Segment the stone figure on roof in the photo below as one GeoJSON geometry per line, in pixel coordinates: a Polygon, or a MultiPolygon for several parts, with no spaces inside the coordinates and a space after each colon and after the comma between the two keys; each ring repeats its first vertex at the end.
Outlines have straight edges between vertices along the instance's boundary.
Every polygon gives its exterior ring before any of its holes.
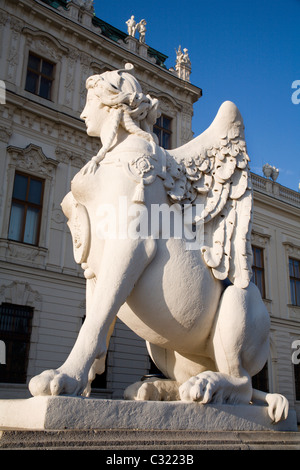
{"type": "Polygon", "coordinates": [[[139,42],[141,43],[145,43],[146,25],[147,23],[145,19],[142,19],[140,22],[136,23],[134,15],[132,15],[126,22],[127,25],[128,35],[134,38],[137,31],[139,34],[139,42]]]}
{"type": "Polygon", "coordinates": [[[187,48],[184,48],[182,52],[182,50],[180,44],[178,50],[175,49],[176,53],[176,62],[175,69],[179,78],[188,81],[190,80],[191,66],[191,62],[189,57],[188,50],[187,48]]]}
{"type": "Polygon", "coordinates": [[[144,43],[145,43],[146,25],[147,24],[145,19],[142,19],[137,25],[137,30],[139,33],[139,42],[144,43]]]}
{"type": "Polygon", "coordinates": [[[135,36],[136,28],[136,23],[134,15],[132,15],[126,22],[128,31],[128,35],[133,37],[135,36]]]}

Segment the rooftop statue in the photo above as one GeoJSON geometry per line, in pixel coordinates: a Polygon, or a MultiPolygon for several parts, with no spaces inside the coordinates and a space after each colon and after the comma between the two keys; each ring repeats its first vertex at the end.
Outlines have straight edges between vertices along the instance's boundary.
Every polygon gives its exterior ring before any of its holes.
{"type": "Polygon", "coordinates": [[[139,42],[144,43],[145,43],[146,28],[146,24],[147,24],[145,19],[142,19],[137,25],[137,30],[139,33],[139,42]]]}
{"type": "Polygon", "coordinates": [[[261,370],[268,359],[270,319],[258,289],[251,281],[252,254],[250,241],[252,202],[252,192],[242,117],[233,102],[223,102],[211,126],[198,137],[177,149],[166,151],[158,145],[151,128],[159,116],[158,101],[144,94],[133,74],[133,67],[128,63],[124,69],[91,76],[87,81],[87,103],[80,117],[85,121],[88,135],[101,139],[102,145],[98,153],[73,178],[71,189],[61,204],[73,237],[74,258],[84,269],[86,280],[86,317],[74,346],[65,362],[56,370],[47,370],[32,379],[28,387],[33,395],[88,395],[95,374],[104,372],[106,352],[117,316],[147,342],[149,354],[167,379],[139,382],[125,390],[125,397],[131,399],[174,400],[207,403],[247,404],[260,399],[268,404],[270,418],[276,422],[287,417],[288,402],[282,395],[261,392],[252,388],[251,378],[261,370]],[[154,208],[166,208],[173,213],[173,230],[180,225],[186,214],[191,218],[191,227],[180,236],[166,236],[164,224],[154,223],[154,208]]]}
{"type": "Polygon", "coordinates": [[[139,42],[144,43],[145,43],[146,25],[147,23],[145,19],[142,19],[140,22],[136,23],[134,15],[133,15],[126,21],[127,27],[128,35],[135,38],[135,34],[137,30],[139,34],[139,42]]]}
{"type": "Polygon", "coordinates": [[[128,35],[133,37],[135,36],[136,28],[136,23],[134,15],[132,15],[126,22],[127,25],[128,35]]]}
{"type": "Polygon", "coordinates": [[[176,62],[175,69],[179,78],[188,81],[190,80],[191,66],[191,62],[188,53],[188,49],[184,48],[182,53],[182,51],[180,44],[178,50],[175,49],[176,53],[176,62]]]}

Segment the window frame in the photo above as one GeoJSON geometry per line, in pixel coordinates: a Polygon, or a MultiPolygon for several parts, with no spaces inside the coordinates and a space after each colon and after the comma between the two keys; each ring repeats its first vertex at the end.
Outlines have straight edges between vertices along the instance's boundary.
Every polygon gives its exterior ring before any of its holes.
{"type": "Polygon", "coordinates": [[[300,364],[293,364],[294,385],[295,399],[295,401],[299,402],[300,400],[300,364]]]}
{"type": "Polygon", "coordinates": [[[270,392],[270,387],[269,370],[269,366],[268,361],[267,361],[261,370],[256,375],[252,376],[251,380],[252,382],[252,387],[254,388],[262,391],[268,393],[270,392]]]}
{"type": "Polygon", "coordinates": [[[153,131],[158,138],[159,141],[159,145],[167,150],[170,150],[172,147],[172,123],[173,119],[168,116],[164,114],[161,114],[161,115],[153,126],[153,131]],[[163,144],[163,136],[168,134],[169,138],[169,145],[168,147],[164,147],[163,144]],[[162,122],[163,124],[163,119],[167,119],[170,123],[170,128],[168,129],[159,124],[162,122]],[[156,129],[159,133],[159,136],[155,131],[156,129]]]}
{"type": "MultiPolygon", "coordinates": [[[[10,330],[9,320],[7,321],[8,329],[0,329],[0,339],[3,340],[6,346],[6,364],[0,365],[1,368],[0,383],[5,383],[26,384],[28,373],[29,357],[29,353],[31,345],[31,340],[33,324],[34,308],[31,306],[27,306],[6,302],[2,302],[0,306],[0,311],[2,318],[5,316],[10,317],[2,311],[6,309],[13,314],[10,316],[12,328],[10,330]],[[22,332],[22,327],[19,332],[15,327],[18,318],[20,321],[23,319],[27,320],[28,331],[22,332]],[[25,344],[25,354],[17,356],[13,351],[17,344],[25,344]],[[20,362],[18,359],[18,367],[14,368],[14,363],[12,363],[18,356],[22,362],[22,368],[19,367],[20,362]],[[26,316],[22,314],[26,312],[26,316]]],[[[24,327],[24,321],[22,326],[24,327]]]]}
{"type": "Polygon", "coordinates": [[[25,91],[41,98],[45,99],[49,101],[53,101],[53,90],[54,86],[53,85],[55,78],[55,70],[56,64],[52,61],[47,58],[43,57],[30,50],[29,49],[28,54],[26,72],[24,89],[25,91]],[[36,87],[39,90],[35,92],[30,91],[26,87],[28,72],[30,72],[37,75],[38,79],[36,87]],[[50,93],[50,97],[46,97],[40,94],[41,79],[44,78],[51,82],[50,93]],[[42,73],[42,66],[43,62],[47,63],[53,66],[52,77],[48,76],[42,73]],[[29,66],[29,62],[30,56],[34,57],[39,59],[40,63],[39,64],[39,68],[38,72],[34,69],[29,66]]]}
{"type": "Polygon", "coordinates": [[[298,281],[300,284],[300,260],[289,256],[288,261],[289,282],[290,290],[290,299],[291,305],[296,307],[300,307],[300,298],[298,298],[297,293],[297,288],[296,288],[298,281]],[[299,277],[296,277],[295,272],[294,262],[297,262],[299,265],[299,277]],[[292,261],[293,267],[293,271],[294,275],[291,275],[291,266],[290,262],[292,261]],[[292,282],[294,282],[294,286],[292,288],[292,282]],[[295,303],[293,303],[293,299],[295,299],[295,303]]]}
{"type": "Polygon", "coordinates": [[[252,281],[258,288],[260,292],[263,299],[266,299],[266,290],[265,271],[264,248],[261,247],[254,244],[252,244],[253,261],[252,264],[252,281]],[[256,262],[257,262],[255,249],[260,251],[260,256],[261,266],[257,265],[256,262]],[[257,281],[257,273],[260,272],[262,276],[262,284],[261,289],[257,281]]]}
{"type": "Polygon", "coordinates": [[[16,169],[14,175],[11,200],[10,216],[9,217],[8,230],[7,239],[11,241],[20,243],[32,246],[38,246],[40,239],[41,226],[43,207],[45,185],[45,181],[43,178],[20,171],[16,169]],[[9,238],[9,232],[12,214],[13,203],[24,206],[24,213],[22,219],[22,224],[20,240],[9,238]],[[24,240],[27,212],[29,207],[39,210],[38,218],[38,222],[35,239],[35,243],[29,243],[24,240]],[[15,178],[17,174],[23,176],[27,177],[26,199],[24,200],[14,197],[13,195],[15,184],[15,178]],[[31,180],[39,181],[42,183],[40,204],[39,204],[28,201],[29,189],[31,180]]]}

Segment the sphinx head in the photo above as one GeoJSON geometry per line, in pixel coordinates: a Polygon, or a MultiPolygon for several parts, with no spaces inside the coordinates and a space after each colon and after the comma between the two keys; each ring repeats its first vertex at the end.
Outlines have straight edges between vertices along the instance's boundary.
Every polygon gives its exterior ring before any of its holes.
{"type": "Polygon", "coordinates": [[[86,87],[88,91],[86,105],[81,114],[81,118],[86,121],[87,129],[87,133],[92,136],[97,136],[101,135],[101,130],[104,123],[108,118],[111,122],[111,127],[116,133],[120,124],[125,130],[131,134],[137,134],[143,137],[147,140],[153,140],[152,127],[156,121],[160,114],[158,108],[158,100],[144,94],[140,85],[136,78],[132,75],[133,67],[131,64],[126,64],[124,69],[113,71],[109,71],[99,75],[94,75],[88,78],[86,82],[86,87]]]}

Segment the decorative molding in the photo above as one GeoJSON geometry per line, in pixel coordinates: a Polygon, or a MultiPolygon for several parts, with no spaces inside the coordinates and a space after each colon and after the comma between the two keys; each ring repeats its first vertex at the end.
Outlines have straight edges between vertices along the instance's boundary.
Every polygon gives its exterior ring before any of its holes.
{"type": "Polygon", "coordinates": [[[43,309],[42,308],[42,297],[38,292],[33,290],[27,282],[14,281],[8,285],[2,285],[0,288],[0,301],[1,303],[5,302],[20,305],[24,305],[33,307],[39,310],[43,309]]]}
{"type": "Polygon", "coordinates": [[[58,224],[65,223],[66,221],[66,219],[62,211],[61,207],[53,207],[52,214],[52,221],[53,221],[58,224]]]}
{"type": "Polygon", "coordinates": [[[48,33],[37,30],[33,30],[25,26],[22,31],[27,38],[27,40],[29,47],[34,49],[34,51],[40,54],[45,57],[45,56],[56,62],[59,61],[64,53],[66,56],[69,52],[69,49],[61,44],[56,38],[48,33]]]}
{"type": "Polygon", "coordinates": [[[251,172],[251,180],[253,185],[254,195],[256,191],[264,194],[282,202],[290,204],[293,206],[300,208],[300,193],[297,192],[291,189],[281,185],[278,183],[264,177],[251,172]]]}
{"type": "Polygon", "coordinates": [[[82,155],[74,153],[75,152],[62,148],[64,147],[58,146],[55,151],[55,153],[59,161],[63,163],[67,164],[71,161],[73,166],[77,168],[82,168],[87,162],[91,156],[91,155],[86,156],[88,157],[83,157],[82,155]]]}
{"type": "Polygon", "coordinates": [[[287,254],[294,257],[298,259],[300,259],[300,247],[296,245],[291,242],[286,241],[282,243],[285,248],[287,254]]]}
{"type": "Polygon", "coordinates": [[[7,13],[1,11],[0,14],[0,23],[1,25],[5,25],[7,22],[9,18],[9,15],[8,17],[7,13]]]}
{"type": "Polygon", "coordinates": [[[3,126],[0,126],[0,141],[5,142],[3,143],[8,143],[9,140],[12,134],[12,130],[7,128],[3,126]]]}
{"type": "Polygon", "coordinates": [[[7,149],[8,153],[11,154],[11,165],[12,165],[23,170],[32,172],[32,173],[46,177],[50,177],[53,178],[55,169],[59,162],[46,156],[42,151],[41,147],[35,145],[31,143],[25,148],[21,148],[13,146],[8,146],[7,149]]]}
{"type": "Polygon", "coordinates": [[[261,233],[254,230],[251,233],[251,244],[264,248],[265,248],[267,244],[268,244],[271,237],[269,234],[261,233]]]}
{"type": "Polygon", "coordinates": [[[10,19],[10,25],[12,30],[18,33],[20,33],[22,31],[23,23],[22,21],[16,18],[12,17],[10,19]]]}
{"type": "Polygon", "coordinates": [[[44,268],[48,251],[46,248],[30,245],[24,244],[10,240],[4,239],[0,239],[0,259],[8,263],[12,262],[15,264],[23,265],[33,267],[42,267],[44,268]]]}

